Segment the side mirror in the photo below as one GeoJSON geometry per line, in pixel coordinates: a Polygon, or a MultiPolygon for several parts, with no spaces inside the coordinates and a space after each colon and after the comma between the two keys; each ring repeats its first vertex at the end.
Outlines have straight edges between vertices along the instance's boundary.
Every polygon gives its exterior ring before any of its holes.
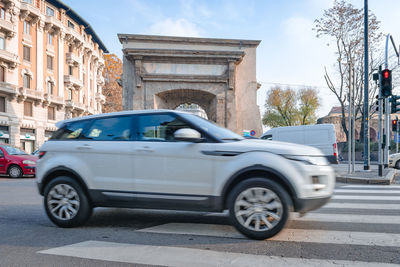
{"type": "Polygon", "coordinates": [[[197,131],[193,129],[187,128],[183,128],[174,132],[174,139],[179,141],[183,141],[197,143],[203,142],[206,139],[202,138],[201,139],[201,134],[197,131]]]}

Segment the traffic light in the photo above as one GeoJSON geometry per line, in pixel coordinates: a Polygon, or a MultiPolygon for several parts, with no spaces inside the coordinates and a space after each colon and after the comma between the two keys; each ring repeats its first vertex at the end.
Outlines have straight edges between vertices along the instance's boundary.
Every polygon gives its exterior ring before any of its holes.
{"type": "MultiPolygon", "coordinates": [[[[376,107],[375,109],[378,113],[379,111],[379,95],[376,95],[376,101],[375,103],[376,107]]],[[[385,102],[383,99],[382,104],[382,112],[385,113],[385,102]]]]}
{"type": "Polygon", "coordinates": [[[390,99],[391,105],[391,114],[396,113],[399,111],[400,111],[400,102],[398,102],[396,101],[400,99],[400,96],[394,95],[392,95],[390,99]]]}
{"type": "Polygon", "coordinates": [[[386,97],[392,95],[392,81],[391,70],[387,69],[384,69],[381,73],[381,94],[386,97]]]}
{"type": "Polygon", "coordinates": [[[398,121],[397,119],[393,119],[392,122],[392,131],[395,132],[397,131],[397,127],[398,121]]]}

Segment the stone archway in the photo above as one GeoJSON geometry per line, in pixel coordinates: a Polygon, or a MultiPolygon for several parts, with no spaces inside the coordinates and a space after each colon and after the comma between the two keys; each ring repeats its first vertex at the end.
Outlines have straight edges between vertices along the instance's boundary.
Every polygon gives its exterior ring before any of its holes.
{"type": "Polygon", "coordinates": [[[250,40],[217,39],[123,34],[118,34],[120,41],[123,45],[123,110],[140,109],[174,109],[182,103],[195,103],[203,107],[207,114],[208,118],[216,123],[240,134],[245,130],[254,130],[258,136],[262,134],[260,110],[257,104],[257,92],[259,85],[256,80],[256,49],[260,41],[250,40]]]}
{"type": "Polygon", "coordinates": [[[177,89],[175,90],[170,90],[159,93],[155,95],[154,102],[155,100],[154,107],[157,109],[176,109],[180,105],[186,103],[193,103],[198,105],[203,108],[207,115],[208,119],[217,122],[216,109],[217,111],[217,96],[211,93],[205,91],[188,89],[177,89]]]}

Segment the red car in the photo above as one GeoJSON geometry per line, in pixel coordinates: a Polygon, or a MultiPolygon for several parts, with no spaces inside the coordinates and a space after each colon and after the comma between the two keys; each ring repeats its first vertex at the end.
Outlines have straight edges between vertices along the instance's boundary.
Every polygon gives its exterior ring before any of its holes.
{"type": "Polygon", "coordinates": [[[8,174],[10,177],[15,178],[21,177],[24,175],[35,175],[35,171],[36,163],[38,157],[34,156],[28,154],[22,150],[17,148],[10,145],[0,144],[0,174],[8,174]]]}

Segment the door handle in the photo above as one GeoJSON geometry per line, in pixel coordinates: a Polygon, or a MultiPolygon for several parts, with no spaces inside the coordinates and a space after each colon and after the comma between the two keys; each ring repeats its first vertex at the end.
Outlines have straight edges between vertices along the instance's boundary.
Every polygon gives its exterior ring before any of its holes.
{"type": "Polygon", "coordinates": [[[91,148],[93,147],[88,144],[83,144],[85,145],[77,146],[77,149],[82,150],[88,150],[93,149],[91,148]]]}
{"type": "Polygon", "coordinates": [[[137,152],[146,152],[148,153],[153,152],[155,151],[148,146],[147,146],[140,148],[136,149],[137,152]]]}

